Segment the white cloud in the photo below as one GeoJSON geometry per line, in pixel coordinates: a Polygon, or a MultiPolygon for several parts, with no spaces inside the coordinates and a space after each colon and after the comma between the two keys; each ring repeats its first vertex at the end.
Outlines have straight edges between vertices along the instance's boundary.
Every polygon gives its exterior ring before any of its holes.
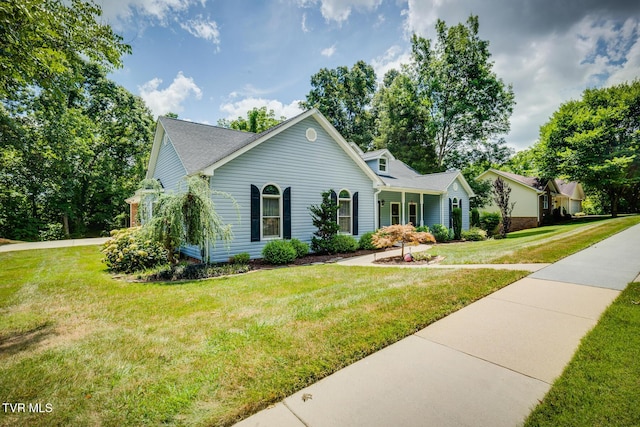
{"type": "Polygon", "coordinates": [[[204,18],[199,15],[196,19],[190,20],[185,23],[180,24],[182,28],[194,36],[200,38],[210,41],[216,45],[216,50],[219,50],[220,40],[220,34],[217,23],[215,21],[202,19],[204,18]]]}
{"type": "Polygon", "coordinates": [[[303,112],[299,105],[300,100],[295,100],[288,104],[284,104],[277,100],[272,100],[261,98],[249,97],[238,101],[225,103],[220,106],[220,110],[227,115],[226,119],[233,120],[239,117],[246,117],[247,112],[254,108],[260,108],[266,106],[268,110],[273,110],[276,118],[283,116],[287,118],[293,117],[303,112]]]}
{"type": "Polygon", "coordinates": [[[377,9],[383,1],[381,0],[298,0],[297,2],[300,7],[307,7],[320,3],[320,12],[327,22],[334,21],[341,24],[348,19],[353,9],[364,11],[373,11],[377,9]]]}
{"type": "Polygon", "coordinates": [[[371,65],[374,69],[379,83],[383,80],[385,74],[392,69],[401,70],[403,64],[408,64],[411,59],[411,55],[409,51],[405,51],[399,45],[394,45],[387,50],[383,55],[375,58],[371,61],[371,65]]]}
{"type": "Polygon", "coordinates": [[[307,14],[303,12],[301,26],[302,30],[304,33],[308,33],[310,30],[307,26],[307,14]]]}
{"type": "Polygon", "coordinates": [[[103,0],[98,2],[102,9],[105,17],[109,19],[119,18],[125,20],[131,17],[134,11],[140,14],[152,17],[161,21],[165,21],[166,17],[175,13],[186,11],[190,7],[195,4],[205,4],[207,0],[103,0]]]}
{"type": "Polygon", "coordinates": [[[336,51],[336,46],[335,44],[330,47],[323,49],[322,48],[321,55],[325,56],[329,58],[334,55],[334,54],[336,51]]]}
{"type": "Polygon", "coordinates": [[[147,82],[139,87],[140,95],[156,117],[170,112],[178,113],[183,111],[182,103],[192,95],[199,100],[202,96],[202,92],[191,77],[185,77],[181,70],[166,89],[158,89],[162,81],[160,78],[155,78],[147,82]]]}

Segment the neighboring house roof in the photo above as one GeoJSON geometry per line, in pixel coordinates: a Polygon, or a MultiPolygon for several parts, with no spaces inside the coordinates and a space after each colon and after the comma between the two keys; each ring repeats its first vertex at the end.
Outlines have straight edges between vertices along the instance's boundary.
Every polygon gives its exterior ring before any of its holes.
{"type": "Polygon", "coordinates": [[[371,151],[361,154],[361,157],[366,161],[367,161],[380,158],[384,156],[389,158],[390,159],[395,160],[395,158],[388,149],[379,149],[377,150],[371,151]]]}
{"type": "Polygon", "coordinates": [[[247,151],[305,119],[312,116],[320,125],[370,178],[377,184],[381,184],[381,180],[366,164],[355,150],[344,139],[317,109],[311,109],[281,123],[259,134],[241,131],[164,117],[159,118],[147,173],[147,179],[153,176],[164,132],[168,136],[176,151],[188,175],[199,173],[206,175],[213,175],[215,169],[232,160],[247,151]]]}
{"type": "Polygon", "coordinates": [[[560,179],[556,179],[555,183],[559,190],[560,194],[561,194],[567,197],[572,198],[579,200],[584,199],[584,193],[580,184],[574,181],[570,182],[565,180],[560,179]]]}

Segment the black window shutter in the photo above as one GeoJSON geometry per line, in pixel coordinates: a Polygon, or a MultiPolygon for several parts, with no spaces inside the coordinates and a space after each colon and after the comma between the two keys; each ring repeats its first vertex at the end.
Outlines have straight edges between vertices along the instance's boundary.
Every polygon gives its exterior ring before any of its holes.
{"type": "Polygon", "coordinates": [[[291,239],[291,187],[288,187],[284,190],[283,195],[283,239],[291,239]]]}
{"type": "Polygon", "coordinates": [[[452,220],[452,200],[453,199],[449,198],[449,228],[452,228],[453,223],[452,220]]]}
{"type": "Polygon", "coordinates": [[[338,200],[336,192],[334,190],[330,190],[331,195],[331,199],[334,204],[337,204],[338,202],[338,200]]]}
{"type": "Polygon", "coordinates": [[[251,226],[251,242],[260,241],[260,191],[255,185],[251,185],[251,204],[250,208],[251,226]]]}
{"type": "Polygon", "coordinates": [[[353,235],[357,235],[359,234],[358,229],[358,192],[355,192],[352,197],[352,216],[353,228],[352,233],[353,235]]]}
{"type": "Polygon", "coordinates": [[[462,211],[463,207],[463,202],[461,198],[459,201],[459,207],[462,211]]]}

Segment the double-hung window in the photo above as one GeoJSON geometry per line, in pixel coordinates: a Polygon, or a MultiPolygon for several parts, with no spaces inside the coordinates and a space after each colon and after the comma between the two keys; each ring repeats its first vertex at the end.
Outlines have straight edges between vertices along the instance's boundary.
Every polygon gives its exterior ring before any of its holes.
{"type": "Polygon", "coordinates": [[[277,238],[281,237],[281,197],[280,190],[274,185],[271,184],[264,187],[262,191],[262,238],[277,238]]]}
{"type": "Polygon", "coordinates": [[[339,206],[338,215],[338,223],[340,227],[340,233],[348,234],[352,234],[352,205],[351,195],[348,190],[343,190],[339,192],[338,201],[339,206]]]}

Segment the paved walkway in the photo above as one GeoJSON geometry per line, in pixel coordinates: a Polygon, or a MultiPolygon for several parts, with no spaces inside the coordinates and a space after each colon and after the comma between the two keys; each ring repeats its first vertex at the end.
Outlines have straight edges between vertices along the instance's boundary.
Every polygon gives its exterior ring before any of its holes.
{"type": "MultiPolygon", "coordinates": [[[[402,249],[395,249],[384,252],[347,258],[336,263],[341,265],[358,266],[389,267],[412,268],[449,269],[482,269],[486,268],[512,270],[518,270],[534,272],[551,265],[546,263],[508,264],[454,264],[450,265],[446,264],[423,264],[410,262],[399,264],[373,263],[377,259],[392,257],[401,255],[402,249]]],[[[418,245],[411,247],[405,247],[405,252],[416,252],[426,251],[433,246],[427,245],[418,245]]]]}
{"type": "Polygon", "coordinates": [[[78,246],[101,245],[109,238],[88,238],[84,239],[76,239],[62,240],[38,242],[29,242],[0,245],[0,253],[5,252],[39,249],[46,249],[68,247],[78,246]]]}
{"type": "Polygon", "coordinates": [[[515,426],[521,424],[531,410],[546,393],[572,357],[581,339],[597,322],[601,314],[631,281],[640,279],[640,225],[636,225],[586,250],[566,258],[508,286],[404,339],[298,392],[279,403],[237,424],[242,427],[253,426],[313,427],[322,426],[515,426]]]}

